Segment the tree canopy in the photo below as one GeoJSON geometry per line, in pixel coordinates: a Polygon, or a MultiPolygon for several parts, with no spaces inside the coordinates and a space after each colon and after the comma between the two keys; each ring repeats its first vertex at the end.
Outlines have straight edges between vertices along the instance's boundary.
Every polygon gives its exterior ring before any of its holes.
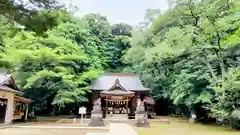
{"type": "Polygon", "coordinates": [[[15,77],[17,84],[24,94],[24,96],[34,100],[37,108],[39,112],[45,111],[51,112],[52,108],[63,107],[70,105],[78,106],[80,104],[88,101],[88,87],[92,80],[98,77],[103,71],[120,72],[131,72],[139,75],[146,86],[152,89],[152,95],[155,100],[166,100],[170,108],[168,113],[175,113],[174,108],[182,108],[184,115],[190,116],[191,113],[195,113],[199,121],[207,120],[207,118],[218,118],[229,120],[233,126],[239,126],[240,120],[240,71],[239,67],[240,63],[240,0],[171,0],[169,9],[165,11],[161,11],[157,9],[148,9],[143,21],[136,27],[123,23],[115,24],[111,25],[107,18],[99,14],[88,14],[81,18],[75,16],[65,7],[60,5],[54,0],[32,0],[27,3],[19,3],[18,1],[4,0],[0,2],[0,63],[1,67],[10,70],[15,77]]]}
{"type": "MultiPolygon", "coordinates": [[[[123,66],[122,58],[125,51],[130,47],[129,42],[129,35],[121,34],[112,34],[112,27],[106,18],[98,14],[89,14],[81,18],[74,17],[72,14],[62,10],[55,10],[55,9],[50,12],[38,11],[36,20],[32,17],[30,21],[25,18],[24,29],[20,29],[16,26],[11,24],[11,20],[5,16],[1,16],[1,46],[0,59],[1,67],[10,70],[15,77],[20,89],[22,90],[25,96],[35,101],[36,108],[39,112],[44,111],[51,112],[51,108],[62,107],[73,104],[77,106],[82,103],[89,101],[87,96],[89,92],[88,87],[91,81],[96,78],[105,70],[115,70],[119,67],[123,66]],[[50,28],[46,25],[52,25],[48,22],[42,23],[42,25],[38,25],[39,17],[42,19],[46,17],[50,17],[54,20],[58,20],[57,24],[50,28]],[[60,19],[55,13],[61,15],[60,19]]],[[[120,28],[125,31],[129,32],[129,28],[120,28]]]]}
{"type": "Polygon", "coordinates": [[[221,118],[230,120],[232,116],[232,112],[236,112],[240,109],[239,102],[239,94],[240,94],[238,81],[239,63],[239,38],[238,38],[240,22],[239,9],[239,0],[204,0],[200,1],[196,0],[177,0],[172,2],[172,6],[167,11],[154,13],[159,15],[150,21],[149,27],[145,28],[136,29],[132,32],[131,47],[125,56],[125,62],[129,65],[125,70],[139,74],[147,86],[153,90],[153,97],[157,100],[163,98],[170,101],[175,107],[187,108],[186,115],[190,115],[190,111],[196,113],[199,120],[203,118],[205,114],[214,118],[221,118]]]}

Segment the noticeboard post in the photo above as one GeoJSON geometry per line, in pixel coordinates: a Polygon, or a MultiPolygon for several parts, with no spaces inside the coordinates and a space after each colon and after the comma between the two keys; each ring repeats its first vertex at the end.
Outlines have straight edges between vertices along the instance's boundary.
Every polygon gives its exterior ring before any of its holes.
{"type": "Polygon", "coordinates": [[[82,106],[84,107],[79,107],[79,113],[81,116],[81,123],[82,125],[83,115],[84,114],[86,114],[86,107],[82,106]]]}

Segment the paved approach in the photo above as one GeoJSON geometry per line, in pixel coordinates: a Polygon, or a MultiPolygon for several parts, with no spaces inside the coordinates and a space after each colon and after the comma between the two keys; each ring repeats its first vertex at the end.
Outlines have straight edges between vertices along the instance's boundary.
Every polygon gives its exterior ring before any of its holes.
{"type": "Polygon", "coordinates": [[[64,135],[68,134],[75,135],[138,135],[136,131],[133,128],[133,127],[125,123],[110,123],[110,127],[88,127],[68,126],[32,126],[34,125],[17,126],[17,125],[6,128],[0,129],[0,135],[43,135],[41,134],[48,135],[64,135]]]}
{"type": "Polygon", "coordinates": [[[88,133],[85,135],[138,135],[138,133],[132,128],[133,127],[129,125],[124,123],[112,123],[110,124],[110,128],[109,132],[93,133],[88,133]]]}

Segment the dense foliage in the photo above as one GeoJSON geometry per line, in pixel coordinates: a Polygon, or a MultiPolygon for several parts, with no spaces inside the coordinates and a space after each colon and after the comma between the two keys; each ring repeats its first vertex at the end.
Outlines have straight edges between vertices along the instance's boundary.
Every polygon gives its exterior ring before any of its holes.
{"type": "Polygon", "coordinates": [[[105,17],[98,14],[90,14],[86,15],[82,18],[74,17],[70,12],[63,9],[62,6],[57,5],[55,0],[32,0],[30,4],[32,3],[34,8],[30,9],[25,5],[13,1],[3,0],[0,5],[7,5],[0,9],[0,63],[1,67],[9,69],[15,77],[18,85],[27,97],[35,101],[36,108],[40,111],[52,112],[59,107],[65,107],[69,105],[76,106],[88,100],[87,96],[89,83],[103,71],[120,72],[132,72],[140,75],[145,85],[153,90],[152,95],[156,100],[167,101],[169,109],[169,113],[177,113],[172,110],[181,108],[183,114],[188,116],[192,113],[196,114],[199,121],[206,121],[210,118],[223,119],[232,122],[232,126],[238,126],[240,119],[240,32],[240,0],[170,0],[171,5],[169,9],[163,12],[156,9],[148,9],[145,18],[139,26],[134,28],[127,24],[123,23],[111,25],[105,17]]]}
{"type": "Polygon", "coordinates": [[[0,59],[1,67],[10,70],[14,76],[19,87],[24,93],[25,97],[34,100],[37,112],[45,112],[50,113],[60,107],[63,108],[70,105],[74,108],[80,104],[88,101],[87,94],[89,93],[88,88],[90,82],[99,76],[99,74],[105,70],[115,70],[123,65],[122,61],[122,57],[126,49],[130,47],[129,42],[129,35],[125,34],[130,32],[129,27],[125,28],[120,24],[113,27],[110,25],[106,18],[98,14],[90,14],[80,18],[75,17],[69,13],[60,10],[58,11],[53,10],[52,12],[38,12],[39,18],[49,16],[52,16],[54,20],[59,20],[59,24],[51,28],[46,28],[44,33],[39,34],[42,25],[38,25],[37,20],[25,20],[26,22],[23,30],[16,26],[14,27],[9,19],[4,16],[1,16],[0,26],[1,32],[1,48],[0,59]],[[118,30],[124,33],[112,33],[118,30]],[[53,16],[51,15],[56,13],[60,16],[53,16]]]}
{"type": "Polygon", "coordinates": [[[4,17],[8,18],[9,23],[13,26],[18,25],[28,26],[28,29],[30,29],[37,33],[37,34],[41,35],[48,30],[52,28],[60,23],[58,18],[60,18],[61,17],[58,11],[61,10],[66,10],[66,8],[69,12],[74,10],[75,9],[73,6],[69,6],[68,8],[64,5],[59,3],[59,0],[1,0],[0,3],[0,15],[4,16],[4,17]]]}
{"type": "Polygon", "coordinates": [[[160,13],[148,26],[141,29],[135,29],[132,34],[131,47],[125,56],[125,60],[130,66],[124,70],[139,73],[147,86],[153,89],[153,95],[155,99],[160,99],[164,98],[171,101],[176,107],[189,108],[182,113],[189,115],[191,113],[197,114],[197,118],[200,120],[206,116],[230,120],[234,111],[235,119],[239,120],[239,112],[240,106],[239,101],[240,97],[239,72],[239,50],[240,40],[239,36],[240,26],[240,4],[238,0],[204,0],[200,1],[196,0],[173,0],[171,7],[167,11],[160,13]]]}

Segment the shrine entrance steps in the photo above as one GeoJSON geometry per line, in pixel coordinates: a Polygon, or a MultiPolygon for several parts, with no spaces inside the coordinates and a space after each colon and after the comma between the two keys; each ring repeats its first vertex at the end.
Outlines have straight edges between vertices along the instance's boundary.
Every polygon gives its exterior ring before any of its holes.
{"type": "Polygon", "coordinates": [[[110,113],[108,116],[107,114],[106,120],[111,123],[126,123],[128,120],[128,115],[126,114],[113,114],[111,115],[110,113]]]}

